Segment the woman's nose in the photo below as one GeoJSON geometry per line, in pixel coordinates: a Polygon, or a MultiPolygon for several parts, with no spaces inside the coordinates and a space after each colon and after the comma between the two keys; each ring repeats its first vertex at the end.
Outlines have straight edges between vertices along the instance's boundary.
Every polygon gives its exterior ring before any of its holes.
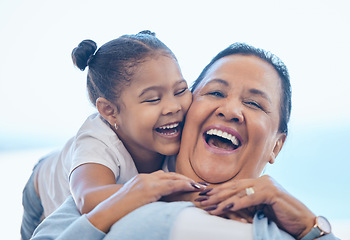
{"type": "Polygon", "coordinates": [[[244,116],[242,110],[242,105],[238,103],[234,103],[230,101],[229,101],[224,104],[221,105],[216,111],[217,116],[223,118],[227,121],[233,121],[238,123],[242,123],[244,120],[244,116]]]}
{"type": "Polygon", "coordinates": [[[162,112],[163,115],[172,114],[179,112],[181,109],[181,105],[179,101],[174,97],[172,97],[164,101],[164,106],[162,112]]]}

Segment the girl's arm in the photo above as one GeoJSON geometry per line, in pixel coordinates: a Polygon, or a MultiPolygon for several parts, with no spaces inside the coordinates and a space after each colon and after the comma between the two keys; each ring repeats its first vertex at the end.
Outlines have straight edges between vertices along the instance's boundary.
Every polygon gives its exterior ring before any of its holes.
{"type": "Polygon", "coordinates": [[[205,186],[196,183],[192,180],[182,175],[175,173],[166,173],[161,170],[150,174],[139,174],[129,181],[117,192],[104,201],[102,202],[86,215],[88,219],[95,227],[104,232],[108,232],[111,226],[121,218],[137,208],[152,202],[158,201],[161,197],[180,192],[186,192],[201,191],[205,189],[205,186]]]}
{"type": "Polygon", "coordinates": [[[203,185],[199,185],[192,180],[179,174],[173,173],[166,173],[161,170],[150,174],[139,174],[122,186],[119,191],[115,193],[105,200],[100,203],[87,214],[81,216],[76,207],[74,200],[70,197],[54,212],[43,221],[34,232],[33,239],[38,240],[45,239],[75,239],[79,238],[86,239],[103,239],[106,235],[112,225],[124,216],[135,209],[148,203],[156,201],[166,195],[184,191],[200,191],[204,189],[203,185]]]}
{"type": "Polygon", "coordinates": [[[107,167],[103,165],[95,163],[89,163],[78,166],[71,174],[70,181],[70,186],[72,194],[76,203],[77,207],[81,214],[88,213],[96,206],[101,202],[109,197],[118,191],[123,185],[116,183],[115,177],[112,171],[107,167]]]}
{"type": "Polygon", "coordinates": [[[109,226],[133,210],[148,203],[159,200],[163,196],[182,191],[200,191],[205,189],[205,186],[197,184],[192,180],[182,175],[174,173],[166,173],[161,170],[150,174],[140,174],[123,186],[119,184],[115,184],[115,177],[112,171],[103,165],[90,163],[79,166],[72,172],[70,180],[72,194],[74,198],[78,209],[82,214],[89,213],[93,208],[95,211],[89,215],[89,219],[100,229],[106,230],[109,226]],[[95,209],[94,208],[109,197],[111,198],[95,209]]]}

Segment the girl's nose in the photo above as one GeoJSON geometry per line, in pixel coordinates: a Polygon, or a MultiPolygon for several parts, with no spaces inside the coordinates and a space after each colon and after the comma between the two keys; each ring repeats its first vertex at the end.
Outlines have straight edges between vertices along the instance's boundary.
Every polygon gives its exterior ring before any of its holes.
{"type": "Polygon", "coordinates": [[[172,97],[166,101],[164,101],[164,105],[162,113],[164,115],[173,114],[179,112],[181,109],[181,105],[179,101],[174,97],[172,97]]]}

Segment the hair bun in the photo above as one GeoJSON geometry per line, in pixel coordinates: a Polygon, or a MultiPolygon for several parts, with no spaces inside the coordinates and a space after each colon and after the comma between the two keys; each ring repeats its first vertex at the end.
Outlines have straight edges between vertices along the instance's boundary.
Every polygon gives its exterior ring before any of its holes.
{"type": "Polygon", "coordinates": [[[77,66],[82,72],[88,66],[88,62],[95,52],[97,48],[97,44],[94,41],[90,40],[84,40],[75,48],[74,48],[71,54],[74,65],[77,66]]]}
{"type": "Polygon", "coordinates": [[[155,33],[149,30],[144,30],[140,32],[137,34],[142,34],[154,36],[157,35],[155,33]]]}

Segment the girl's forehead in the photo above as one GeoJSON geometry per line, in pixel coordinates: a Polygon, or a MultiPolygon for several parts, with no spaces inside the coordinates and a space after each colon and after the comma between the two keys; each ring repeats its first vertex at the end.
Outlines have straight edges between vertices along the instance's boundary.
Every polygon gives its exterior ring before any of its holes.
{"type": "Polygon", "coordinates": [[[175,59],[168,56],[160,55],[159,57],[146,59],[141,63],[139,64],[133,73],[129,86],[129,87],[138,89],[139,91],[143,91],[144,88],[148,88],[154,86],[166,86],[170,85],[171,86],[176,85],[179,81],[183,81],[183,77],[181,71],[177,62],[175,59]]]}

